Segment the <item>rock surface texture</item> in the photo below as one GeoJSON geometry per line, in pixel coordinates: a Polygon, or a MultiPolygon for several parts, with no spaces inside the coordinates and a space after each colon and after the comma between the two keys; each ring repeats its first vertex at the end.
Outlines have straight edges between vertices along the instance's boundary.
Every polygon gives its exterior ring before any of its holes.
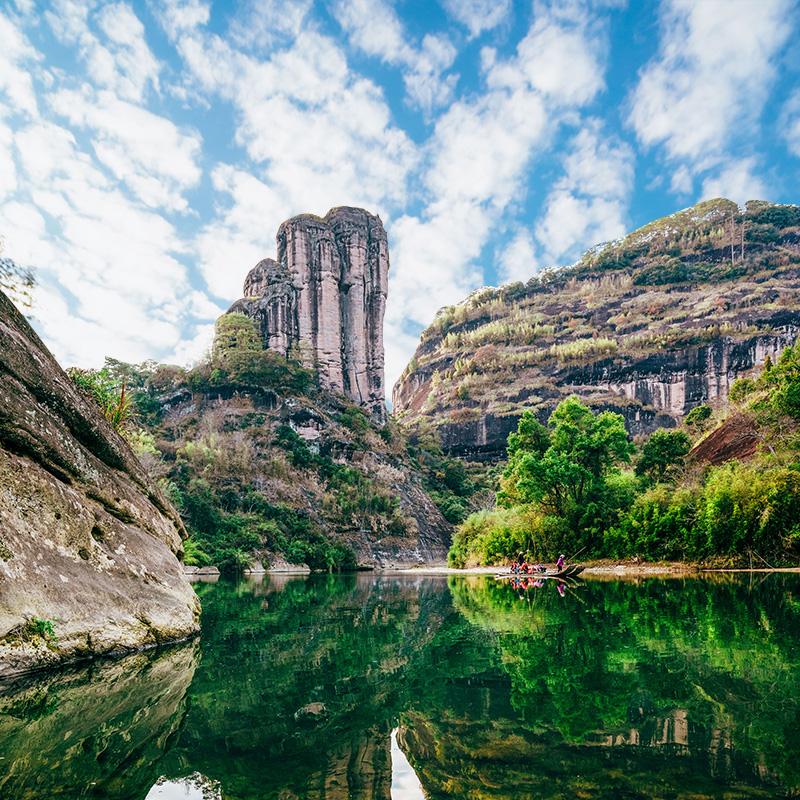
{"type": "Polygon", "coordinates": [[[0,677],[95,655],[128,651],[188,637],[199,630],[200,603],[181,570],[182,540],[186,533],[177,513],[150,478],[124,441],[111,427],[95,403],[82,395],[9,300],[0,292],[0,677]]]}
{"type": "Polygon", "coordinates": [[[277,236],[277,261],[265,258],[248,274],[244,286],[244,297],[233,305],[229,312],[241,312],[252,318],[260,328],[265,346],[284,356],[295,350],[305,365],[317,367],[321,388],[345,395],[381,420],[386,418],[384,375],[383,323],[387,294],[389,262],[387,237],[380,218],[358,208],[341,207],[333,209],[323,218],[307,214],[291,218],[280,226],[277,236]]]}

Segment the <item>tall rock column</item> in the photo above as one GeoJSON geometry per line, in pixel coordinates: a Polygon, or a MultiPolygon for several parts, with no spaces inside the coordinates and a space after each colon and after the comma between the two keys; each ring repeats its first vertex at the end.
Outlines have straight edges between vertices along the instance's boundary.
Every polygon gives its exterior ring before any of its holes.
{"type": "Polygon", "coordinates": [[[385,373],[384,369],[385,357],[383,331],[383,326],[388,294],[388,280],[389,262],[388,239],[380,217],[369,215],[369,248],[368,261],[370,268],[370,275],[367,308],[367,336],[369,344],[367,353],[368,357],[367,374],[373,413],[382,420],[386,420],[385,387],[385,373]]]}
{"type": "Polygon", "coordinates": [[[386,419],[385,398],[383,324],[387,296],[389,261],[387,237],[380,218],[358,208],[341,207],[330,210],[324,219],[309,214],[292,217],[280,226],[277,236],[278,260],[264,259],[247,275],[244,287],[245,297],[234,304],[228,312],[243,312],[260,326],[264,346],[287,356],[294,345],[299,345],[304,363],[317,368],[321,388],[346,395],[381,421],[386,419]]]}
{"type": "Polygon", "coordinates": [[[334,233],[342,258],[341,300],[343,339],[343,363],[345,391],[353,400],[368,408],[382,420],[385,416],[383,322],[387,295],[389,262],[387,237],[380,219],[359,208],[341,207],[330,210],[325,218],[334,233]]]}
{"type": "Polygon", "coordinates": [[[333,232],[322,219],[313,215],[301,215],[289,219],[280,226],[277,236],[279,263],[286,268],[297,294],[296,310],[298,325],[298,342],[307,349],[302,356],[307,365],[317,367],[321,387],[336,392],[344,392],[342,369],[342,328],[340,302],[341,263],[333,232]]]}

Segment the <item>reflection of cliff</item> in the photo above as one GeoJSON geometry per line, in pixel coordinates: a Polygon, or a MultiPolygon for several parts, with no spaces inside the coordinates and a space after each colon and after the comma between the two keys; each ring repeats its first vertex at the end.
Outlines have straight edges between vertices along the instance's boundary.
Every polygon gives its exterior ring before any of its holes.
{"type": "Polygon", "coordinates": [[[112,800],[141,800],[150,782],[204,779],[227,800],[389,800],[392,777],[389,734],[399,721],[398,741],[431,800],[529,800],[558,797],[616,798],[785,797],[800,784],[800,655],[796,649],[798,576],[773,576],[758,586],[728,578],[719,584],[698,580],[586,583],[563,598],[553,589],[528,600],[489,579],[441,579],[432,577],[350,575],[198,585],[204,606],[202,660],[183,699],[194,665],[190,649],[148,660],[141,656],[107,664],[91,676],[60,678],[0,697],[1,797],[43,797],[63,779],[66,797],[74,787],[96,784],[98,796],[112,800]]]}
{"type": "Polygon", "coordinates": [[[250,584],[247,593],[236,595],[232,583],[197,588],[204,601],[204,634],[220,646],[204,646],[203,661],[190,692],[191,708],[177,748],[168,761],[167,774],[173,778],[196,770],[221,782],[225,799],[268,797],[338,800],[352,797],[389,800],[391,783],[390,732],[409,691],[409,678],[452,608],[441,578],[376,578],[372,576],[314,576],[307,578],[250,584]]]}
{"type": "Polygon", "coordinates": [[[195,642],[154,653],[142,653],[118,660],[98,662],[94,667],[50,675],[34,675],[3,687],[0,693],[0,754],[4,768],[0,770],[0,796],[17,800],[51,798],[101,797],[107,800],[141,800],[159,776],[158,763],[177,731],[185,709],[184,697],[193,677],[199,653],[199,644],[195,642]]]}

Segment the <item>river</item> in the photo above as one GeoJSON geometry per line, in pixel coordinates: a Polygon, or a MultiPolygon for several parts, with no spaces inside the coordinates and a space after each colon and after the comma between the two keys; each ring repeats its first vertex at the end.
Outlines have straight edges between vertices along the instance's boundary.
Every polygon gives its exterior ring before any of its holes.
{"type": "Polygon", "coordinates": [[[800,575],[791,574],[580,581],[518,588],[486,576],[357,575],[261,578],[195,584],[203,604],[203,636],[191,643],[47,674],[31,675],[0,686],[0,798],[104,798],[110,800],[293,800],[409,800],[449,798],[529,800],[536,798],[747,798],[795,796],[800,787],[800,575]]]}

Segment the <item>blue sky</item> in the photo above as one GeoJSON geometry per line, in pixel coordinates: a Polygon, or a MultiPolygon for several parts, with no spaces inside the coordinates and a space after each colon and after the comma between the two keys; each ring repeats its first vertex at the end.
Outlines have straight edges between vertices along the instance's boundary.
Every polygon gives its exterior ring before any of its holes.
{"type": "Polygon", "coordinates": [[[149,358],[187,365],[210,345],[214,319],[239,297],[245,275],[260,258],[273,255],[279,222],[298,213],[324,214],[335,205],[356,205],[381,215],[389,235],[391,265],[386,325],[387,387],[396,380],[435,312],[481,286],[528,278],[543,267],[572,263],[589,247],[703,199],[718,196],[796,203],[800,158],[800,44],[797,3],[790,0],[709,0],[516,2],[512,0],[280,0],[119,2],[3,0],[0,4],[0,230],[7,255],[38,270],[34,325],[63,365],[100,365],[105,355],[136,362],[149,358]]]}

